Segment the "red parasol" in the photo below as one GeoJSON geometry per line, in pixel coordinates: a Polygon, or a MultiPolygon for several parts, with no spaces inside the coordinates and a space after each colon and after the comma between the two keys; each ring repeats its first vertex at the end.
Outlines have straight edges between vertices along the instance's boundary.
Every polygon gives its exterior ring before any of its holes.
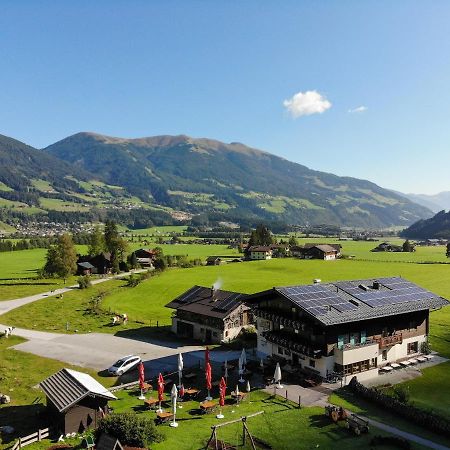
{"type": "Polygon", "coordinates": [[[226,388],[227,387],[226,384],[224,377],[222,377],[219,386],[219,390],[220,396],[219,403],[222,408],[225,404],[226,388]]]}
{"type": "Polygon", "coordinates": [[[206,347],[205,352],[205,369],[206,371],[207,364],[210,363],[210,358],[209,349],[210,348],[206,347]]]}
{"type": "Polygon", "coordinates": [[[211,366],[209,362],[207,362],[206,366],[205,371],[206,387],[208,391],[212,389],[211,379],[212,377],[212,373],[211,366]]]}
{"type": "Polygon", "coordinates": [[[145,377],[144,368],[142,361],[141,361],[138,368],[139,376],[139,385],[141,390],[145,389],[144,388],[145,377]]]}
{"type": "Polygon", "coordinates": [[[163,401],[164,389],[164,379],[161,373],[160,373],[158,377],[158,384],[157,382],[158,388],[158,398],[159,402],[161,402],[163,401]]]}
{"type": "Polygon", "coordinates": [[[180,398],[184,397],[185,392],[184,387],[184,385],[181,385],[180,389],[178,393],[179,397],[182,397],[180,398]]]}

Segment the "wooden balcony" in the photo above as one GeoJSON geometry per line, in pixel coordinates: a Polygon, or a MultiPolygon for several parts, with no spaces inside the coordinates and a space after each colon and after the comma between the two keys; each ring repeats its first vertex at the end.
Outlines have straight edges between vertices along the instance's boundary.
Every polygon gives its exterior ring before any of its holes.
{"type": "Polygon", "coordinates": [[[403,334],[399,333],[391,336],[382,337],[373,339],[379,344],[379,348],[382,349],[393,346],[394,345],[403,343],[402,342],[402,335],[403,334]]]}

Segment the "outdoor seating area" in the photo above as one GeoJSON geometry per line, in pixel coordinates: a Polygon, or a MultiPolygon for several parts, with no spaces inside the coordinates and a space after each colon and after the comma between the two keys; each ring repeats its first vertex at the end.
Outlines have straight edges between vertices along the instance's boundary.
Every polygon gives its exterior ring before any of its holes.
{"type": "Polygon", "coordinates": [[[395,370],[405,369],[409,367],[419,365],[427,362],[433,360],[433,355],[422,355],[406,359],[397,363],[395,362],[390,363],[384,366],[379,368],[379,373],[381,374],[385,373],[389,373],[395,370]]]}

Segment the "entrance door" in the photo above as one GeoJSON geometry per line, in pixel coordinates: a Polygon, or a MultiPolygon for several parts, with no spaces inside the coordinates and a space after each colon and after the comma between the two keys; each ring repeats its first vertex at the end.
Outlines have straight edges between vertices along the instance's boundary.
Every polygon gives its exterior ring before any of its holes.
{"type": "Polygon", "coordinates": [[[212,331],[210,329],[206,329],[205,332],[205,339],[206,343],[210,343],[212,339],[212,331]]]}

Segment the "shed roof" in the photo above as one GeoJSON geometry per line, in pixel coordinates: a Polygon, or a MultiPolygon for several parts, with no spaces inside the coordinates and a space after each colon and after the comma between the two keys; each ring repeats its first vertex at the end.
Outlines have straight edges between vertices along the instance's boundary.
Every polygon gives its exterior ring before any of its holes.
{"type": "Polygon", "coordinates": [[[90,375],[70,369],[64,368],[49,377],[40,383],[40,387],[55,406],[59,412],[63,412],[75,404],[88,395],[101,397],[110,400],[116,399],[116,397],[90,375]]]}
{"type": "Polygon", "coordinates": [[[247,298],[247,303],[257,304],[261,298],[273,295],[285,298],[301,309],[308,315],[325,325],[332,325],[395,315],[418,311],[439,309],[450,304],[447,300],[400,277],[343,281],[323,284],[288,286],[290,287],[274,287],[273,289],[252,295],[247,298]]]}

